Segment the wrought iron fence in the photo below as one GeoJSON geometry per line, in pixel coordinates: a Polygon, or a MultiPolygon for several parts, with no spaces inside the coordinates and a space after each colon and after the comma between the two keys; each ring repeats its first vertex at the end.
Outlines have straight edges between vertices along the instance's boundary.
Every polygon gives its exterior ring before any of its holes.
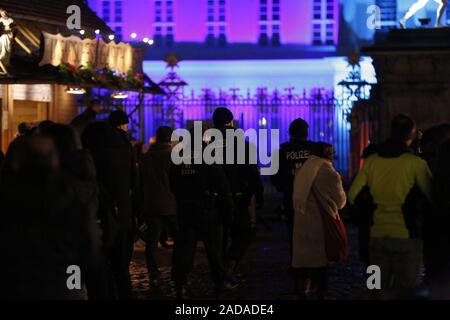
{"type": "Polygon", "coordinates": [[[349,152],[349,133],[350,127],[347,117],[350,110],[349,101],[336,98],[334,92],[321,89],[315,89],[308,92],[304,90],[300,93],[295,92],[294,88],[287,88],[283,90],[275,90],[271,92],[266,88],[260,88],[254,93],[248,91],[244,94],[240,94],[239,89],[232,88],[227,92],[222,90],[216,91],[209,89],[203,89],[201,95],[191,91],[187,94],[182,90],[176,95],[146,96],[139,106],[139,95],[131,95],[128,99],[115,103],[125,108],[132,118],[132,130],[138,135],[139,131],[146,142],[154,135],[157,128],[162,125],[168,125],[175,128],[188,128],[194,120],[206,121],[208,126],[211,122],[212,114],[217,107],[228,107],[233,113],[238,126],[244,130],[251,129],[279,129],[280,143],[289,140],[288,128],[292,120],[301,117],[309,123],[309,139],[315,141],[324,141],[333,144],[336,150],[335,166],[344,175],[348,174],[349,152]]]}

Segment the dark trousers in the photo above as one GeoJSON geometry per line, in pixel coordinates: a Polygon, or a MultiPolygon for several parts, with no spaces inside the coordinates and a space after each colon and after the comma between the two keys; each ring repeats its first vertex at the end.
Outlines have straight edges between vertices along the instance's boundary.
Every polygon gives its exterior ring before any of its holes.
{"type": "Polygon", "coordinates": [[[292,261],[293,253],[293,246],[292,239],[293,241],[293,236],[294,220],[293,222],[294,212],[292,198],[292,192],[285,192],[283,195],[283,202],[284,210],[283,212],[286,220],[286,224],[288,236],[288,241],[290,257],[290,262],[292,261]]]}
{"type": "Polygon", "coordinates": [[[310,284],[310,288],[316,289],[317,293],[316,298],[320,300],[324,299],[327,293],[328,287],[328,265],[323,267],[311,268],[298,268],[294,270],[294,276],[297,282],[297,286],[299,293],[299,298],[304,300],[307,296],[306,292],[307,290],[307,286],[308,280],[310,284]]]}
{"type": "Polygon", "coordinates": [[[86,276],[86,282],[88,293],[88,300],[111,300],[116,298],[116,295],[114,293],[114,281],[110,270],[110,266],[107,259],[106,254],[102,251],[99,263],[99,268],[93,272],[89,272],[86,276]]]}
{"type": "Polygon", "coordinates": [[[223,230],[220,224],[211,225],[207,223],[203,226],[190,223],[180,223],[180,226],[177,240],[175,244],[173,277],[177,287],[181,287],[186,283],[187,277],[192,268],[194,260],[197,242],[201,240],[204,244],[208,260],[216,290],[220,290],[223,284],[225,272],[222,255],[222,244],[223,230]]]}
{"type": "Polygon", "coordinates": [[[289,250],[290,256],[290,261],[292,261],[293,253],[293,233],[294,223],[293,219],[294,215],[293,210],[292,208],[285,208],[286,223],[288,235],[289,250]]]}
{"type": "Polygon", "coordinates": [[[108,249],[107,254],[109,262],[109,266],[114,284],[116,295],[119,299],[128,299],[132,297],[132,289],[130,276],[129,269],[130,260],[129,259],[129,253],[130,247],[129,242],[130,236],[128,231],[120,230],[117,234],[111,247],[108,249]]]}
{"type": "Polygon", "coordinates": [[[156,278],[159,276],[158,263],[158,256],[157,251],[158,243],[164,230],[167,228],[169,228],[176,242],[176,240],[178,229],[176,216],[170,216],[160,215],[157,216],[146,218],[146,222],[148,226],[146,237],[146,261],[150,279],[156,278]]]}
{"type": "Polygon", "coordinates": [[[249,212],[249,206],[248,202],[243,199],[238,199],[234,201],[236,206],[232,223],[229,227],[229,231],[225,235],[225,240],[227,240],[228,236],[230,237],[229,246],[226,251],[226,259],[229,261],[233,261],[237,264],[241,261],[252,242],[253,237],[253,233],[251,220],[249,212]]]}
{"type": "Polygon", "coordinates": [[[366,264],[366,265],[370,265],[370,250],[369,246],[370,242],[370,231],[371,227],[369,226],[360,226],[358,229],[358,247],[359,257],[360,261],[366,264]]]}

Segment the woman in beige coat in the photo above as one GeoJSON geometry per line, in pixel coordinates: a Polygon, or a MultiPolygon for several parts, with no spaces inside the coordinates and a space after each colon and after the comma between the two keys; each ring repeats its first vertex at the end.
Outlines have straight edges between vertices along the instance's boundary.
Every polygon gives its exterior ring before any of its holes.
{"type": "Polygon", "coordinates": [[[327,293],[328,279],[328,260],[326,255],[322,214],[328,214],[339,220],[338,210],[344,207],[346,198],[339,173],[333,168],[332,161],[334,152],[332,146],[319,141],[313,149],[312,155],[296,173],[294,180],[294,190],[293,195],[294,213],[293,253],[292,264],[301,300],[307,297],[307,282],[318,290],[318,298],[323,299],[327,293]]]}

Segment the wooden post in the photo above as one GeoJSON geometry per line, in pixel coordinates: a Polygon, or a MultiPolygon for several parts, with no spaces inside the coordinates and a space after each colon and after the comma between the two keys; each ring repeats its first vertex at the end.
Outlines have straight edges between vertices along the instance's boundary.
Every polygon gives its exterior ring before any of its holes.
{"type": "Polygon", "coordinates": [[[2,102],[0,107],[0,149],[4,152],[6,151],[4,146],[5,136],[4,138],[4,133],[5,127],[4,129],[4,124],[6,113],[3,111],[7,109],[6,105],[7,101],[6,90],[6,85],[1,85],[2,92],[1,101],[2,102]]]}
{"type": "Polygon", "coordinates": [[[3,93],[1,111],[1,135],[0,133],[1,139],[1,148],[5,153],[9,144],[13,138],[12,130],[13,120],[13,104],[12,85],[3,85],[3,93]]]}
{"type": "Polygon", "coordinates": [[[59,92],[57,92],[59,89],[57,85],[56,84],[52,84],[51,92],[52,92],[51,96],[51,100],[49,105],[48,116],[48,120],[56,121],[56,113],[57,103],[57,99],[59,92]]]}
{"type": "Polygon", "coordinates": [[[145,94],[141,93],[139,93],[139,98],[138,112],[139,120],[140,138],[140,142],[145,143],[145,126],[143,104],[145,96],[145,94]]]}

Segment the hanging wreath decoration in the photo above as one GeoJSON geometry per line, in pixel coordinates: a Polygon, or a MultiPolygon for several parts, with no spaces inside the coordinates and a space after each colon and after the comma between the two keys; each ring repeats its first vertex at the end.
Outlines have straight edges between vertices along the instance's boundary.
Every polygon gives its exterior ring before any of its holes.
{"type": "Polygon", "coordinates": [[[72,86],[83,87],[95,87],[104,88],[112,90],[125,91],[141,91],[145,89],[144,75],[140,73],[135,73],[130,69],[126,74],[115,71],[107,67],[100,69],[96,69],[89,65],[77,67],[70,64],[60,64],[59,69],[60,78],[61,83],[72,86]]]}

